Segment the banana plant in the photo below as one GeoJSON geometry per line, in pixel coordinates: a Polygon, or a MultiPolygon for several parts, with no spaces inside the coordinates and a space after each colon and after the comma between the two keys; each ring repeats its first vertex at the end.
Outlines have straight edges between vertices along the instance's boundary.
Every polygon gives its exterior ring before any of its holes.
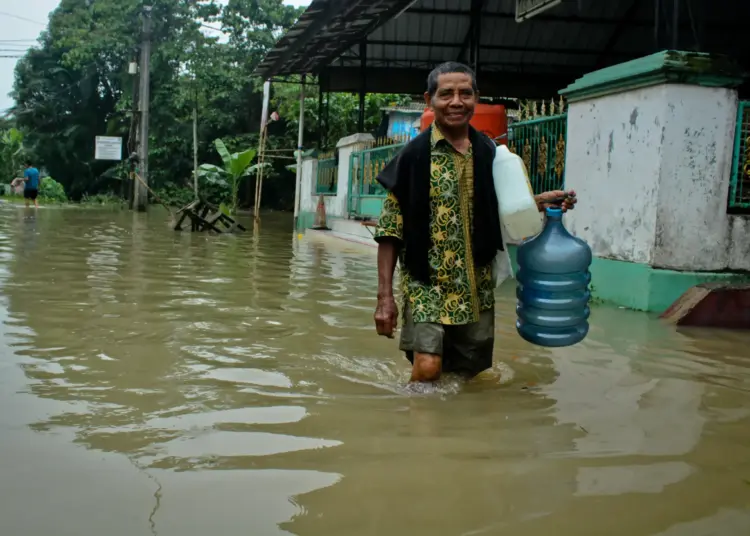
{"type": "Polygon", "coordinates": [[[15,177],[21,167],[21,161],[24,153],[23,134],[15,128],[11,128],[0,133],[0,173],[2,182],[15,177]]]}
{"type": "Polygon", "coordinates": [[[261,166],[268,166],[268,164],[259,164],[251,165],[256,153],[253,148],[239,153],[230,153],[221,139],[216,139],[214,144],[223,162],[223,167],[207,164],[201,164],[198,171],[199,176],[210,183],[231,188],[231,203],[230,213],[235,214],[237,210],[239,187],[242,179],[257,173],[261,166]]]}

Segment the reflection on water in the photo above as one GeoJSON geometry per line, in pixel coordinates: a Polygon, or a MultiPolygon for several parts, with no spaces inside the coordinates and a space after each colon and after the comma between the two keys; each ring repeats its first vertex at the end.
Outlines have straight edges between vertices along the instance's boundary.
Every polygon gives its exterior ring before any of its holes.
{"type": "Polygon", "coordinates": [[[148,215],[65,209],[30,211],[5,206],[0,208],[0,476],[6,491],[0,504],[0,534],[101,536],[233,534],[322,536],[377,535],[572,535],[673,536],[750,534],[750,336],[742,333],[676,331],[643,314],[605,307],[596,308],[589,339],[577,347],[553,350],[532,347],[514,334],[512,283],[499,292],[496,367],[468,384],[447,377],[432,396],[407,396],[402,388],[409,371],[394,342],[375,337],[371,322],[376,283],[374,252],[291,235],[289,217],[268,215],[258,242],[248,233],[237,237],[172,233],[157,210],[148,215]]]}

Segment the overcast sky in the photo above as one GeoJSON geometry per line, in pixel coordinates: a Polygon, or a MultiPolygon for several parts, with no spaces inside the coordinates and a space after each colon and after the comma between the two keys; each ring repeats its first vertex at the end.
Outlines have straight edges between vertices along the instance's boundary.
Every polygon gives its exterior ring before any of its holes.
{"type": "MultiPolygon", "coordinates": [[[[19,56],[29,47],[33,45],[40,32],[46,27],[49,12],[56,8],[60,0],[0,0],[0,114],[14,104],[8,94],[12,89],[14,68],[18,58],[3,56],[19,56]]],[[[311,0],[285,0],[285,4],[300,6],[308,6],[311,0]]]]}

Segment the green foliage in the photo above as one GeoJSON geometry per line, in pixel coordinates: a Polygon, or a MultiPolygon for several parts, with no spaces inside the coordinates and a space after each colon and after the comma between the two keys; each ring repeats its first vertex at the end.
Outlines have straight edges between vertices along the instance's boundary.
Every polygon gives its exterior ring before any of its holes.
{"type": "Polygon", "coordinates": [[[155,190],[155,192],[158,196],[165,204],[176,207],[182,207],[194,200],[194,193],[192,189],[169,183],[167,183],[162,187],[155,190]]]}
{"type": "MultiPolygon", "coordinates": [[[[206,172],[200,179],[200,193],[215,202],[233,206],[252,203],[251,170],[239,176],[226,168],[225,155],[218,152],[212,140],[223,139],[227,153],[247,160],[248,148],[257,148],[262,103],[262,82],[250,75],[281,35],[291,27],[303,10],[284,5],[282,0],[230,0],[221,4],[214,0],[151,0],[153,28],[149,173],[150,186],[178,205],[187,198],[193,182],[192,115],[194,107],[198,110],[199,161],[225,169],[230,179],[206,172]],[[221,42],[200,24],[221,28],[229,37],[221,42]]],[[[72,200],[97,200],[97,194],[119,193],[124,196],[129,184],[124,165],[94,160],[94,140],[97,135],[123,136],[127,154],[135,150],[133,121],[134,77],[128,74],[128,63],[138,57],[143,0],[61,0],[58,8],[51,13],[49,27],[41,33],[38,46],[29,50],[16,66],[13,96],[16,100],[11,124],[0,122],[0,133],[12,127],[23,133],[24,151],[33,155],[35,163],[56,178],[72,200]]],[[[300,86],[293,84],[273,84],[273,107],[283,118],[269,129],[268,149],[296,147],[300,86]]],[[[347,94],[331,94],[329,104],[328,144],[357,130],[358,96],[347,94]]],[[[286,168],[290,160],[274,159],[264,189],[264,207],[291,207],[294,194],[293,175],[286,168]]],[[[319,122],[317,85],[307,86],[305,133],[308,148],[316,141],[319,122]]],[[[374,131],[381,119],[380,107],[405,98],[391,95],[367,95],[366,128],[374,131]]],[[[0,181],[10,180],[14,164],[0,150],[0,181]]]]}
{"type": "Polygon", "coordinates": [[[123,209],[127,207],[126,201],[121,197],[110,192],[108,193],[101,193],[92,195],[84,194],[79,203],[84,206],[97,207],[107,206],[107,207],[123,209]]]}
{"type": "Polygon", "coordinates": [[[62,184],[56,181],[51,177],[45,177],[42,181],[39,193],[43,202],[64,203],[68,201],[68,199],[62,184]]]}
{"type": "MultiPolygon", "coordinates": [[[[238,207],[238,197],[239,187],[242,179],[256,173],[260,165],[250,165],[257,152],[253,149],[248,149],[242,152],[230,153],[222,139],[215,139],[215,146],[222,160],[223,167],[210,164],[204,164],[199,167],[199,177],[209,184],[228,188],[231,195],[231,204],[230,211],[234,213],[238,207]]],[[[219,199],[218,203],[224,203],[224,199],[219,199]]]]}
{"type": "Polygon", "coordinates": [[[9,183],[15,178],[23,175],[22,168],[24,154],[23,135],[20,131],[12,127],[0,131],[0,183],[9,183]]]}
{"type": "MultiPolygon", "coordinates": [[[[39,191],[39,202],[42,204],[63,204],[68,202],[68,198],[62,185],[49,176],[42,179],[39,191]]],[[[20,203],[24,201],[23,195],[13,193],[6,197],[20,203]]]]}

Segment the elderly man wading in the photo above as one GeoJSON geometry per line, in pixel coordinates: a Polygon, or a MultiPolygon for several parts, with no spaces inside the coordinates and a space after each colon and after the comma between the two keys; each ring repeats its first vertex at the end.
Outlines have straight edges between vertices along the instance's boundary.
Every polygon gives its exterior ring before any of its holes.
{"type": "MultiPolygon", "coordinates": [[[[403,298],[403,325],[400,348],[412,364],[411,382],[434,382],[445,371],[471,377],[491,367],[494,341],[494,290],[492,264],[497,252],[504,249],[491,168],[496,149],[494,142],[469,125],[479,97],[475,75],[469,67],[458,63],[445,63],[433,70],[428,77],[425,101],[435,114],[434,124],[409,143],[383,170],[377,180],[388,192],[375,236],[378,243],[378,297],[375,321],[378,334],[392,339],[398,322],[398,311],[394,297],[392,280],[397,259],[400,263],[403,298]]],[[[563,206],[564,211],[575,204],[574,192],[552,191],[535,196],[541,211],[554,199],[570,196],[563,206]]]]}

